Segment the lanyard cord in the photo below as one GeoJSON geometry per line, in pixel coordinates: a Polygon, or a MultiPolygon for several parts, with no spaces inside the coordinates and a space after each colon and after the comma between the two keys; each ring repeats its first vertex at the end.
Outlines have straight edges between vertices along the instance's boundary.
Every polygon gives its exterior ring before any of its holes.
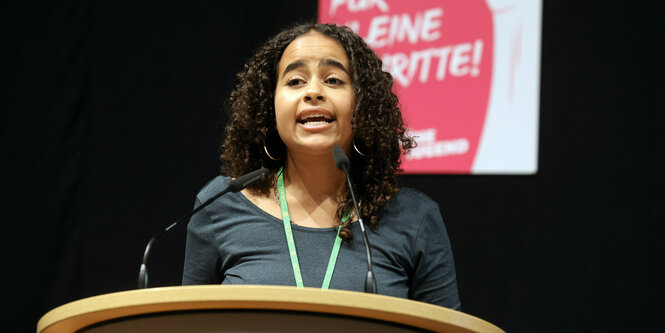
{"type": "MultiPolygon", "coordinates": [[[[299,263],[295,243],[293,236],[285,191],[283,179],[283,168],[280,168],[277,173],[278,177],[277,182],[281,212],[288,247],[296,284],[296,286],[300,288],[304,287],[299,263]]],[[[321,288],[325,290],[329,287],[334,270],[338,255],[341,246],[342,240],[339,234],[343,225],[349,217],[351,211],[347,211],[344,215],[338,228],[337,233],[324,278],[321,288]]]]}

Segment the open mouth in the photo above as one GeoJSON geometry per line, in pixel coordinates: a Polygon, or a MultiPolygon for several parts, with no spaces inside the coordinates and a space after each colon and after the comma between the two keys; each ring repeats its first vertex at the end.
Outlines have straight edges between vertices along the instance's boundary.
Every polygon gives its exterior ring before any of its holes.
{"type": "Polygon", "coordinates": [[[298,124],[309,125],[321,125],[329,123],[332,123],[335,119],[327,115],[319,114],[311,114],[297,119],[298,124]]]}

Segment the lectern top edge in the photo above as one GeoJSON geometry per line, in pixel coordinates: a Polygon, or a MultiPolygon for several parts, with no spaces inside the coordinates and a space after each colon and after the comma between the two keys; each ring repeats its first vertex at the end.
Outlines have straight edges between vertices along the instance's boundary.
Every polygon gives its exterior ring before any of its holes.
{"type": "Polygon", "coordinates": [[[458,311],[420,302],[387,296],[337,290],[324,290],[313,288],[300,288],[280,286],[231,286],[205,285],[156,288],[118,292],[86,298],[63,305],[50,311],[41,318],[37,327],[37,333],[72,332],[94,324],[114,319],[145,314],[156,314],[187,310],[235,310],[239,309],[272,310],[283,310],[349,316],[390,322],[438,332],[503,332],[502,330],[486,321],[458,311]]]}

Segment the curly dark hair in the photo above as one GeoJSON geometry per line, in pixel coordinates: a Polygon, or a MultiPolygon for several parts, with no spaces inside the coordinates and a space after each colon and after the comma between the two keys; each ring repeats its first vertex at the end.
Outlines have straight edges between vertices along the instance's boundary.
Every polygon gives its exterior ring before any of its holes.
{"type": "MultiPolygon", "coordinates": [[[[237,77],[237,82],[227,104],[228,114],[227,125],[222,135],[221,148],[222,174],[231,177],[236,177],[265,166],[272,173],[262,181],[256,183],[249,189],[267,196],[273,185],[277,170],[284,164],[285,158],[276,161],[269,158],[264,151],[264,141],[273,157],[286,151],[275,130],[276,124],[274,102],[279,62],[286,47],[298,37],[312,31],[318,32],[336,41],[343,47],[349,60],[352,85],[356,101],[352,122],[355,144],[365,156],[353,152],[350,158],[352,166],[350,172],[356,195],[360,203],[360,213],[372,228],[377,226],[378,212],[386,203],[389,197],[398,192],[396,172],[400,171],[402,149],[407,152],[415,146],[415,142],[407,135],[396,95],[392,92],[393,80],[390,74],[382,70],[382,62],[361,38],[347,27],[328,24],[307,23],[294,26],[283,31],[272,38],[251,57],[237,77]]],[[[353,209],[353,202],[347,189],[346,199],[338,204],[337,219],[339,224],[344,212],[353,209]]],[[[353,238],[348,220],[341,230],[341,236],[345,241],[353,238]]]]}

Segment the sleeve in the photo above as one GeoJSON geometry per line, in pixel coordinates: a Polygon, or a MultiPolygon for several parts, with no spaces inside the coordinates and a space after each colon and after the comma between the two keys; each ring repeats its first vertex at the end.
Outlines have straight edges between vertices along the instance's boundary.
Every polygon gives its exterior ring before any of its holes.
{"type": "Polygon", "coordinates": [[[437,204],[432,202],[425,211],[418,230],[415,243],[415,269],[409,292],[409,298],[454,309],[460,310],[461,304],[459,299],[453,255],[448,235],[437,204]]]}
{"type": "MultiPolygon", "coordinates": [[[[221,284],[220,259],[216,244],[211,222],[206,210],[203,209],[191,217],[190,221],[187,228],[187,233],[184,266],[182,281],[182,285],[213,284],[221,284]]],[[[197,197],[195,208],[202,203],[197,197]]]]}

